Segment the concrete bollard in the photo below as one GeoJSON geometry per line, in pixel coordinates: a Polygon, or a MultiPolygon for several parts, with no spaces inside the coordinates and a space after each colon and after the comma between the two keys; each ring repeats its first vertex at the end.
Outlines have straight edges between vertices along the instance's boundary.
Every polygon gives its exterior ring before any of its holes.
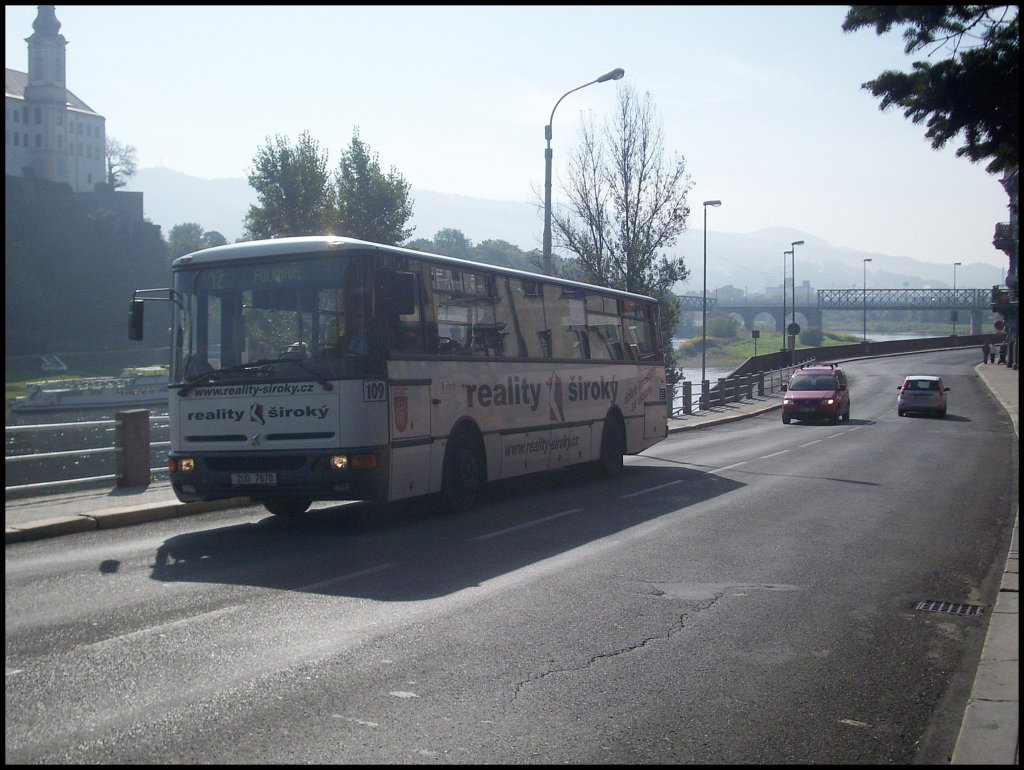
{"type": "Polygon", "coordinates": [[[683,384],[683,413],[687,415],[692,414],[693,410],[691,398],[692,398],[692,383],[686,380],[683,384]]]}
{"type": "Polygon", "coordinates": [[[117,461],[117,487],[148,486],[150,479],[150,429],[149,410],[145,409],[120,410],[116,413],[115,442],[117,461]]]}

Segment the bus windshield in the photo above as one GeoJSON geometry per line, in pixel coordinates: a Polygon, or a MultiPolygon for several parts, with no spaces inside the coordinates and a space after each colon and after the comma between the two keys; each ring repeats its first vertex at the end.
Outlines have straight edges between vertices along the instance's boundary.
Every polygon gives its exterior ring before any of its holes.
{"type": "Polygon", "coordinates": [[[382,361],[372,330],[373,306],[372,285],[365,258],[349,255],[339,258],[297,258],[293,255],[285,259],[243,264],[221,264],[181,268],[175,274],[175,288],[182,301],[175,314],[175,335],[171,377],[174,382],[311,379],[322,380],[365,376],[382,365],[372,366],[371,361],[382,361]]]}

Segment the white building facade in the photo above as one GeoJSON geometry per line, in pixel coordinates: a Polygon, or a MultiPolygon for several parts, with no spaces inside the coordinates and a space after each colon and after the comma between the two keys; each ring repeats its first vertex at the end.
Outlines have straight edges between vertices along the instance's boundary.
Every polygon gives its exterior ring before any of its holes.
{"type": "Polygon", "coordinates": [[[74,192],[93,192],[97,184],[106,182],[105,119],[66,88],[66,40],[60,33],[61,25],[55,14],[55,6],[38,6],[38,14],[33,24],[33,34],[27,38],[29,73],[5,69],[5,174],[10,176],[33,177],[70,185],[74,192]]]}

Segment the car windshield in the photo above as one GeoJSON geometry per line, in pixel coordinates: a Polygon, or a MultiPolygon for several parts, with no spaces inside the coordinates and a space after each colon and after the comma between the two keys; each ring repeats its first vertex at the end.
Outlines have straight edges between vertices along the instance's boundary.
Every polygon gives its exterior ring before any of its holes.
{"type": "Polygon", "coordinates": [[[790,385],[790,390],[799,391],[812,391],[835,390],[835,378],[831,375],[799,375],[794,377],[790,385]]]}

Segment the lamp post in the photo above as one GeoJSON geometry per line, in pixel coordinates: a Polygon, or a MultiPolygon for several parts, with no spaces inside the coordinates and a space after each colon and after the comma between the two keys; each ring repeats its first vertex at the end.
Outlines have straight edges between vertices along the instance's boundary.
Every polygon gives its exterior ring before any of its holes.
{"type": "Polygon", "coordinates": [[[956,298],[956,270],[957,266],[961,266],[963,262],[955,262],[953,265],[953,295],[952,299],[953,308],[951,312],[953,327],[952,337],[956,338],[956,325],[958,312],[956,308],[957,303],[956,298]]]}
{"type": "Polygon", "coordinates": [[[702,371],[701,382],[703,383],[706,378],[706,329],[707,281],[707,210],[708,206],[718,207],[722,204],[720,200],[703,201],[704,213],[704,243],[703,266],[703,286],[702,309],[702,371]]]}
{"type": "MultiPolygon", "coordinates": [[[[792,251],[790,252],[792,264],[791,276],[792,282],[792,323],[795,327],[795,307],[796,303],[795,280],[795,245],[804,245],[805,241],[801,240],[791,242],[792,251]]],[[[792,349],[794,355],[791,363],[796,361],[795,360],[796,336],[794,333],[794,339],[792,349]]]]}
{"type": "Polygon", "coordinates": [[[553,275],[551,245],[551,215],[552,211],[551,200],[552,154],[551,144],[553,116],[558,105],[565,97],[574,92],[592,84],[621,79],[624,75],[624,70],[619,67],[591,81],[565,93],[556,102],[552,110],[549,122],[545,127],[545,136],[547,143],[545,154],[545,199],[543,245],[543,259],[544,275],[553,275]]]}
{"type": "Polygon", "coordinates": [[[784,353],[788,351],[786,328],[787,300],[786,275],[786,263],[785,256],[793,254],[792,250],[787,250],[783,252],[783,292],[782,315],[782,350],[784,353]]]}
{"type": "Polygon", "coordinates": [[[863,343],[867,345],[866,330],[866,264],[872,261],[872,258],[863,258],[863,273],[864,271],[863,280],[863,343]]]}

